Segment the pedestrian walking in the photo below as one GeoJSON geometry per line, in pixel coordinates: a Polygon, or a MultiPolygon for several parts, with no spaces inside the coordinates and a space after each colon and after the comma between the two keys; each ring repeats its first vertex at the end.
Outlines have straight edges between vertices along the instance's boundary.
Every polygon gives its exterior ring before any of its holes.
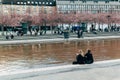
{"type": "Polygon", "coordinates": [[[7,41],[9,38],[9,36],[7,34],[6,37],[7,41]]]}
{"type": "Polygon", "coordinates": [[[78,38],[83,38],[83,30],[78,30],[77,34],[78,38]]]}
{"type": "Polygon", "coordinates": [[[12,40],[14,37],[13,33],[10,37],[11,37],[12,40]]]}
{"type": "Polygon", "coordinates": [[[78,30],[77,33],[77,37],[80,38],[80,30],[78,30]]]}
{"type": "Polygon", "coordinates": [[[83,30],[80,30],[80,37],[83,38],[83,30]]]}

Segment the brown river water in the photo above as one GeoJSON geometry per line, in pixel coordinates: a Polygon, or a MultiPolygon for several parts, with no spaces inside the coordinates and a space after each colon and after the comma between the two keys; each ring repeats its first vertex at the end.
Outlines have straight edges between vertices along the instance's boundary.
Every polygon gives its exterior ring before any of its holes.
{"type": "Polygon", "coordinates": [[[0,72],[5,72],[14,71],[25,70],[29,69],[45,67],[54,66],[70,64],[75,60],[76,53],[77,53],[79,49],[82,49],[84,53],[85,53],[87,49],[91,49],[94,57],[95,61],[101,61],[106,60],[119,59],[120,57],[120,39],[104,39],[106,40],[101,39],[99,40],[93,40],[75,41],[68,42],[54,43],[47,43],[33,44],[29,44],[5,45],[0,45],[0,72]]]}

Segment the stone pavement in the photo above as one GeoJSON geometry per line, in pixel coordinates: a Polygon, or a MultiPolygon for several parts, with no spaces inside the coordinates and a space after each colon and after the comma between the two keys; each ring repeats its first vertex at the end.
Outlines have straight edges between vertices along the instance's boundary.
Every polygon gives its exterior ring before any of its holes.
{"type": "Polygon", "coordinates": [[[0,44],[22,44],[35,43],[39,43],[37,44],[42,43],[56,43],[68,41],[77,41],[84,40],[97,39],[108,39],[112,38],[110,39],[115,38],[120,38],[120,36],[99,36],[97,37],[91,37],[77,38],[71,38],[67,39],[61,38],[47,39],[31,39],[23,40],[25,39],[21,40],[9,40],[5,41],[7,40],[3,41],[4,40],[0,41],[0,44]]]}
{"type": "Polygon", "coordinates": [[[102,61],[96,62],[92,64],[78,65],[66,65],[62,66],[50,67],[38,69],[27,70],[25,71],[13,72],[4,74],[0,74],[0,80],[120,80],[120,76],[119,76],[120,71],[119,67],[120,69],[120,59],[115,59],[117,60],[112,60],[102,61]]]}
{"type": "Polygon", "coordinates": [[[16,36],[14,37],[16,38],[7,40],[6,41],[5,36],[0,37],[0,44],[15,44],[30,43],[41,43],[52,42],[50,43],[58,42],[73,41],[85,40],[94,39],[101,39],[116,38],[120,38],[120,33],[118,32],[113,32],[109,33],[111,32],[104,33],[106,32],[102,33],[95,34],[89,33],[84,33],[84,38],[77,38],[77,35],[75,34],[71,34],[69,39],[64,39],[64,36],[62,35],[54,35],[48,34],[40,36],[41,35],[35,36],[31,36],[27,35],[23,36],[16,36]]]}
{"type": "MultiPolygon", "coordinates": [[[[60,39],[64,39],[64,35],[62,34],[63,35],[53,34],[44,34],[46,35],[41,35],[33,36],[35,35],[29,36],[31,35],[17,36],[15,35],[14,39],[12,39],[6,40],[5,36],[0,36],[0,41],[6,41],[19,40],[23,40],[36,39],[54,39],[59,38],[60,39]]],[[[84,37],[92,37],[105,36],[120,36],[120,32],[98,32],[98,34],[88,33],[84,33],[84,37]]],[[[77,38],[77,34],[73,33],[75,34],[71,33],[70,36],[70,38],[77,38]]]]}
{"type": "Polygon", "coordinates": [[[14,80],[120,80],[120,73],[119,75],[120,71],[120,68],[119,70],[120,66],[120,65],[118,66],[109,67],[107,68],[108,67],[102,68],[95,68],[83,70],[79,70],[70,72],[66,72],[54,74],[45,75],[33,77],[28,78],[16,79],[14,80]]]}

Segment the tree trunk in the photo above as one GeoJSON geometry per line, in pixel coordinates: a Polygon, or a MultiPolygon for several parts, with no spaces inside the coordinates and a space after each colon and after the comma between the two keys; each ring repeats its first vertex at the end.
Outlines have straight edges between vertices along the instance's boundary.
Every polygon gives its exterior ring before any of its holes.
{"type": "Polygon", "coordinates": [[[50,26],[50,29],[52,35],[53,33],[53,28],[52,27],[54,26],[50,26]]]}
{"type": "Polygon", "coordinates": [[[102,32],[104,32],[103,23],[102,24],[102,32]]]}
{"type": "Polygon", "coordinates": [[[2,36],[4,36],[4,28],[3,24],[1,28],[2,32],[2,36]]]}

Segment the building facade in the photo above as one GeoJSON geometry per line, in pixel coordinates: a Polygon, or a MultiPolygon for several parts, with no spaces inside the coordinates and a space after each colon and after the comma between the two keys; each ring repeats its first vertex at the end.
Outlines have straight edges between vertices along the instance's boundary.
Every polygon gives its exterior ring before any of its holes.
{"type": "Polygon", "coordinates": [[[26,12],[32,15],[35,15],[41,13],[51,13],[55,11],[58,11],[58,13],[66,13],[75,12],[73,13],[80,12],[84,12],[99,13],[103,13],[101,12],[108,13],[120,13],[120,0],[0,0],[0,5],[1,9],[0,7],[1,12],[0,13],[8,14],[16,12],[16,13],[21,14],[25,14],[26,12]]]}
{"type": "Polygon", "coordinates": [[[113,0],[115,1],[111,0],[57,0],[56,3],[58,12],[66,13],[75,12],[84,12],[99,13],[103,12],[108,13],[114,13],[112,12],[117,13],[115,12],[119,13],[120,11],[120,1],[118,0],[113,0]]]}
{"type": "Polygon", "coordinates": [[[1,11],[6,14],[14,13],[15,12],[19,14],[23,14],[28,13],[32,15],[36,15],[40,13],[51,13],[56,10],[56,1],[54,0],[1,0],[1,6],[0,4],[1,8],[1,11]]]}

